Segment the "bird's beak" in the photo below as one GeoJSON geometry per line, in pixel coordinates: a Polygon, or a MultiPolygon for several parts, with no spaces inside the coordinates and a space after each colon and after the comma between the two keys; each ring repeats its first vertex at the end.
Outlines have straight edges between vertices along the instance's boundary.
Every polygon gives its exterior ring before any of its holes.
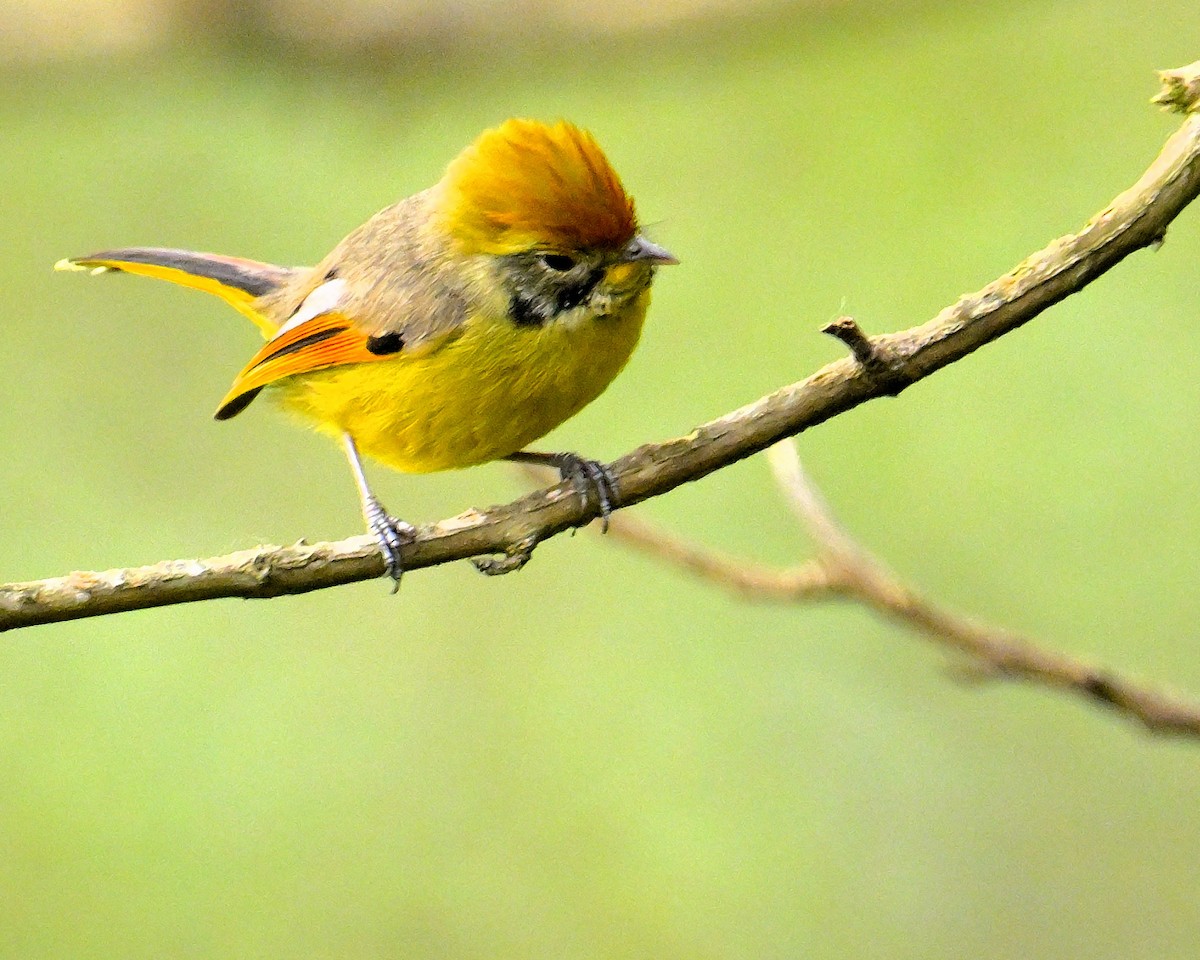
{"type": "Polygon", "coordinates": [[[651,242],[640,234],[635,236],[625,249],[623,260],[628,262],[645,261],[655,265],[677,265],[680,261],[663,247],[651,242]]]}

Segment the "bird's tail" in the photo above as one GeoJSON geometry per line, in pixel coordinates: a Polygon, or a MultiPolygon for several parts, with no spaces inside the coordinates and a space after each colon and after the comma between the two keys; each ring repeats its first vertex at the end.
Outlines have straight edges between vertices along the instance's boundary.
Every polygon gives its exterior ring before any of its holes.
{"type": "Polygon", "coordinates": [[[158,278],[213,294],[224,300],[255,323],[266,337],[275,333],[276,325],[256,310],[255,301],[278,288],[298,271],[293,269],[245,259],[198,252],[160,248],[125,248],[98,252],[85,256],[61,260],[54,267],[59,270],[81,270],[96,273],[114,271],[158,278]]]}

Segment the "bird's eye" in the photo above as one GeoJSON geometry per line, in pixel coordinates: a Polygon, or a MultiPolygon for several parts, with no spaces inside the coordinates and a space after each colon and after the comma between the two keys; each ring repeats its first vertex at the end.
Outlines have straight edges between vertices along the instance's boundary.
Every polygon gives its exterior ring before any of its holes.
{"type": "Polygon", "coordinates": [[[576,261],[570,256],[562,254],[551,253],[542,255],[540,259],[543,264],[548,268],[555,271],[562,272],[569,271],[576,265],[576,261]]]}

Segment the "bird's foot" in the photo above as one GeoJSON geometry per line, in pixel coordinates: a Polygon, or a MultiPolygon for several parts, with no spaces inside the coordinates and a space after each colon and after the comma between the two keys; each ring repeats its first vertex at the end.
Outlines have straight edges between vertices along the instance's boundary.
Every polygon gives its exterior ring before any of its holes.
{"type": "Polygon", "coordinates": [[[568,452],[551,455],[550,463],[559,471],[561,479],[572,484],[586,505],[595,500],[600,516],[602,533],[608,533],[610,515],[620,505],[615,478],[605,465],[597,461],[568,452]]]}
{"type": "Polygon", "coordinates": [[[364,501],[364,515],[369,531],[375,536],[385,563],[385,572],[393,581],[393,594],[398,590],[403,571],[402,548],[414,542],[416,535],[416,528],[409,524],[391,516],[377,499],[371,497],[364,501]]]}

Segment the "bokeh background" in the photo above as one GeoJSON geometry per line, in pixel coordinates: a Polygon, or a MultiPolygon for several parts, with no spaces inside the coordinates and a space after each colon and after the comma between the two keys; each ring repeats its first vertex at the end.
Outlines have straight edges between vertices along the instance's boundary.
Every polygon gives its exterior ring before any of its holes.
{"type": "MultiPolygon", "coordinates": [[[[410,575],[396,598],[379,582],[264,602],[215,602],[15,632],[0,640],[0,956],[8,958],[270,957],[275,958],[1194,958],[1200,933],[1200,744],[1154,739],[1103,710],[1028,687],[956,684],[943,654],[856,608],[748,606],[588,533],[548,542],[520,575],[486,581],[464,563],[410,575]]],[[[0,261],[3,265],[0,580],[23,579],[361,532],[355,492],[338,449],[262,406],[225,425],[209,415],[256,341],[248,324],[213,299],[140,279],[52,274],[56,259],[112,245],[161,244],[308,263],[383,204],[427,185],[479,130],[510,115],[570,118],[596,132],[660,240],[684,262],[661,275],[643,347],[607,395],[554,435],[555,444],[605,458],[675,434],[808,373],[840,352],[817,328],[845,311],[876,332],[915,324],[1084,220],[1138,176],[1178,121],[1148,106],[1158,69],[1200,58],[1193,1],[1076,0],[973,3],[659,3],[81,2],[21,0],[0,14],[0,261]]],[[[890,401],[872,403],[800,438],[804,461],[851,530],[916,584],[952,605],[1136,675],[1200,691],[1197,325],[1200,209],[1185,212],[1159,251],[1142,253],[1024,329],[890,401]]],[[[794,563],[808,550],[757,458],[636,509],[673,529],[767,562],[794,563]]],[[[383,500],[410,520],[428,521],[513,497],[521,483],[507,467],[424,477],[374,473],[383,500]]]]}

